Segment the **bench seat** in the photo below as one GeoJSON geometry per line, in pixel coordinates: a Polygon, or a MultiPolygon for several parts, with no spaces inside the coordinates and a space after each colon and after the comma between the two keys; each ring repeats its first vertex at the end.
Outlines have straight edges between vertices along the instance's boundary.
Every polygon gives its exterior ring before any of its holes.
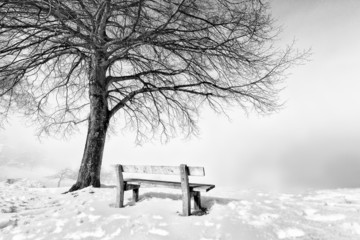
{"type": "Polygon", "coordinates": [[[206,210],[201,207],[201,192],[207,192],[216,186],[212,184],[192,183],[189,182],[189,176],[205,176],[205,172],[204,167],[188,166],[186,164],[182,164],[179,166],[162,166],[140,165],[126,165],[116,164],[115,168],[117,179],[117,186],[115,207],[124,208],[124,192],[130,190],[133,192],[133,202],[137,202],[139,199],[139,189],[142,187],[149,187],[172,188],[181,190],[182,194],[182,215],[187,216],[191,215],[191,199],[194,199],[194,210],[203,212],[206,210]],[[125,179],[123,173],[149,174],[172,175],[176,175],[180,177],[180,181],[169,181],[152,179],[136,178],[129,177],[125,179]]]}
{"type": "MultiPolygon", "coordinates": [[[[160,180],[140,179],[135,178],[132,178],[128,179],[123,179],[126,184],[126,190],[130,190],[136,188],[136,186],[147,187],[165,187],[170,188],[181,189],[181,182],[165,181],[160,180]]],[[[191,192],[207,192],[212,189],[215,188],[215,185],[207,184],[193,183],[189,183],[189,187],[191,192]]]]}

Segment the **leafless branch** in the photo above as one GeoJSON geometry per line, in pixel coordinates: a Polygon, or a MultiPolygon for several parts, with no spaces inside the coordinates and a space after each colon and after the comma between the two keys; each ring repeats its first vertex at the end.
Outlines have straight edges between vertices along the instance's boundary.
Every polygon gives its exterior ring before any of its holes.
{"type": "Polygon", "coordinates": [[[257,0],[231,1],[227,0],[210,0],[206,1],[190,0],[133,0],[129,1],[91,0],[60,1],[56,0],[0,0],[0,119],[4,120],[11,111],[20,111],[32,120],[40,124],[42,132],[72,132],[78,124],[87,120],[92,106],[91,97],[106,96],[109,118],[117,117],[136,130],[138,141],[158,133],[166,139],[176,134],[176,128],[188,135],[196,130],[196,121],[199,108],[206,104],[218,112],[227,104],[236,105],[245,110],[252,108],[263,113],[275,111],[280,105],[277,96],[286,71],[291,66],[305,59],[307,52],[297,53],[292,45],[283,52],[273,46],[279,31],[270,16],[268,2],[257,0]],[[105,92],[92,92],[89,87],[92,83],[101,86],[105,92]],[[99,76],[104,71],[104,80],[99,76]]]}

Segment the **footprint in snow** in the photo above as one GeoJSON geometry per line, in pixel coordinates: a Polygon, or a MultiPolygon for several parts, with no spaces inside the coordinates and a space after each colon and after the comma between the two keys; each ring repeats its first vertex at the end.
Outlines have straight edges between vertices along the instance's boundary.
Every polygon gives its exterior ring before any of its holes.
{"type": "Polygon", "coordinates": [[[305,218],[309,220],[321,222],[326,222],[337,221],[342,220],[346,218],[346,216],[342,214],[337,214],[321,215],[317,213],[319,211],[315,209],[305,209],[304,212],[305,218]]]}

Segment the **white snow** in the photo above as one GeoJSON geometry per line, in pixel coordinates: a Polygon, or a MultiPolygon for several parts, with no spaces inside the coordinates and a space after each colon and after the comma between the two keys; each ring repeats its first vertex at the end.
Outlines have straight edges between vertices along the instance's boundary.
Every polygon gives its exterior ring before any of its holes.
{"type": "Polygon", "coordinates": [[[90,237],[93,238],[100,238],[104,236],[105,234],[105,232],[100,228],[99,228],[92,232],[80,231],[79,231],[67,234],[64,238],[67,239],[86,239],[90,237]]]}
{"type": "Polygon", "coordinates": [[[287,228],[289,229],[279,230],[277,234],[277,235],[279,239],[296,238],[304,236],[305,234],[302,230],[294,228],[287,228]]]}
{"type": "Polygon", "coordinates": [[[0,240],[45,239],[57,240],[64,239],[100,239],[109,240],[122,239],[126,240],[151,239],[177,239],[182,240],[215,239],[268,240],[287,239],[304,240],[311,239],[344,240],[360,239],[360,189],[344,189],[313,191],[291,194],[229,188],[225,189],[218,187],[208,193],[202,194],[202,205],[207,208],[206,214],[187,217],[181,216],[182,205],[180,192],[172,189],[140,189],[140,201],[135,204],[131,202],[131,191],[125,193],[125,208],[114,208],[115,188],[86,188],[76,192],[67,194],[60,194],[68,188],[44,188],[44,184],[31,180],[23,179],[12,184],[0,182],[0,240]]]}
{"type": "Polygon", "coordinates": [[[160,235],[161,236],[165,236],[169,234],[169,232],[165,230],[157,228],[153,228],[149,230],[149,233],[154,234],[160,235]]]}
{"type": "Polygon", "coordinates": [[[314,214],[314,215],[307,217],[306,218],[310,220],[317,221],[326,222],[333,221],[337,221],[342,220],[346,218],[346,216],[342,214],[338,214],[322,215],[314,214]]]}
{"type": "Polygon", "coordinates": [[[356,222],[346,222],[342,224],[343,229],[347,231],[349,231],[355,234],[360,235],[360,224],[356,222]]]}

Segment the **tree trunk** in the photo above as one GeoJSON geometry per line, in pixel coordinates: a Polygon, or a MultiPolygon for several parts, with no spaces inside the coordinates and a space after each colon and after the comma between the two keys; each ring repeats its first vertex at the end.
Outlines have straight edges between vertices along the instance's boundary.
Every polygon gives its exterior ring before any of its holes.
{"type": "Polygon", "coordinates": [[[62,176],[61,175],[58,181],[57,187],[59,188],[62,180],[62,176]]]}
{"type": "Polygon", "coordinates": [[[100,187],[100,175],[103,153],[107,131],[109,123],[109,114],[107,100],[107,92],[105,80],[105,71],[98,62],[93,65],[93,70],[90,76],[90,83],[89,87],[90,97],[90,112],[88,124],[88,130],[86,142],[81,165],[79,171],[77,181],[70,189],[69,192],[75,191],[89,186],[100,187]]]}

